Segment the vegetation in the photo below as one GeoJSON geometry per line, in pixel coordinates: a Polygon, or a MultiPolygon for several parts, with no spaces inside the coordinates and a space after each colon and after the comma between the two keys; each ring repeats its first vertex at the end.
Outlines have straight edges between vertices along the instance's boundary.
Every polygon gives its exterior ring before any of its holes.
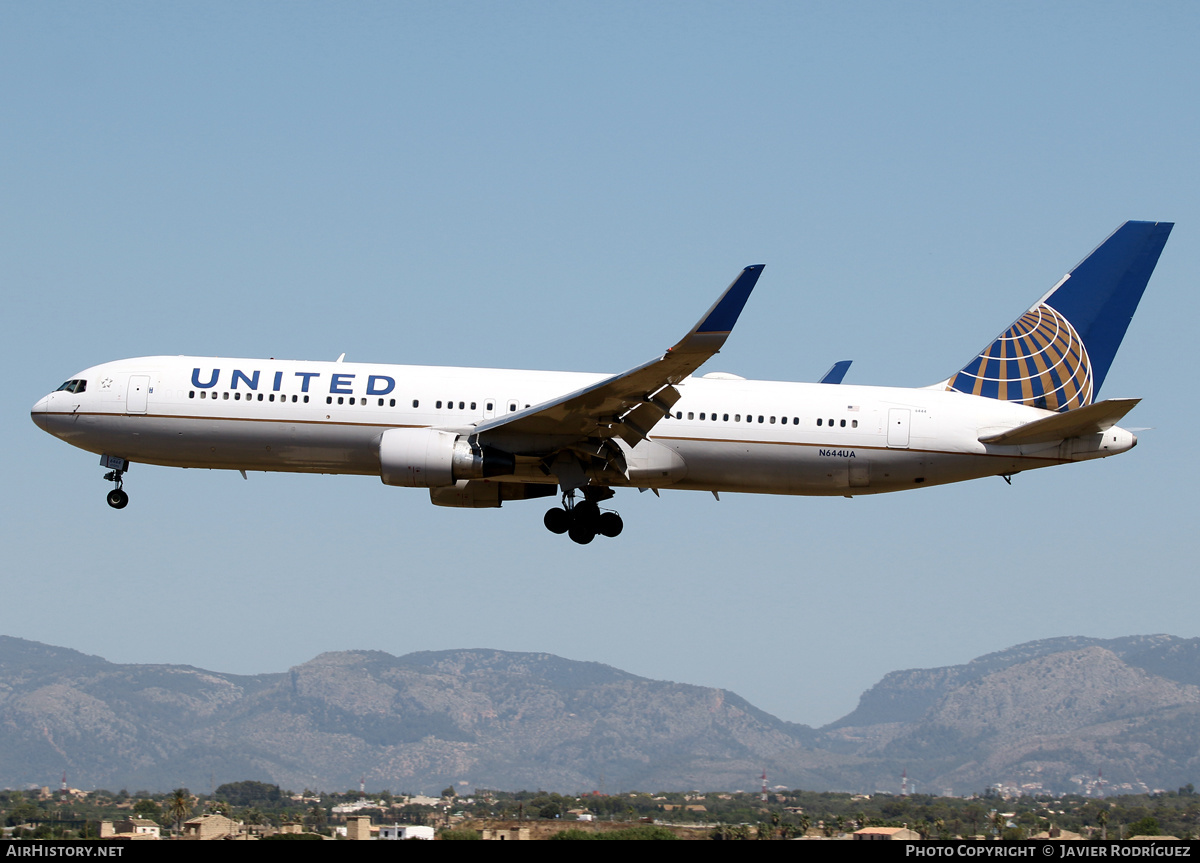
{"type": "Polygon", "coordinates": [[[1114,840],[1136,835],[1170,835],[1188,839],[1200,837],[1200,796],[1191,785],[1170,792],[1097,798],[1076,795],[1003,797],[992,790],[967,798],[880,794],[864,795],[796,790],[771,794],[764,803],[758,793],[676,792],[564,795],[540,791],[507,792],[481,789],[444,797],[433,805],[418,804],[397,793],[369,792],[364,800],[357,790],[338,793],[291,792],[272,784],[248,780],[221,785],[213,795],[195,794],[184,787],[165,794],[99,790],[64,800],[57,794],[12,790],[0,791],[0,818],[17,839],[98,836],[100,821],[134,817],[154,820],[167,832],[180,829],[182,822],[200,812],[222,811],[240,822],[268,825],[302,822],[311,833],[326,835],[345,823],[346,814],[333,812],[338,805],[356,804],[355,814],[369,815],[376,824],[427,824],[440,828],[439,839],[478,839],[477,825],[460,821],[509,820],[561,824],[567,834],[562,838],[652,838],[669,825],[702,826],[714,840],[780,839],[808,834],[830,836],[870,826],[906,826],[929,838],[980,836],[1020,839],[1053,828],[1114,840]],[[606,828],[594,831],[574,822],[580,812],[589,814],[606,828]]]}
{"type": "Polygon", "coordinates": [[[586,831],[578,829],[570,829],[557,833],[550,838],[554,840],[677,840],[677,836],[666,828],[649,825],[643,825],[621,829],[604,831],[586,831]]]}

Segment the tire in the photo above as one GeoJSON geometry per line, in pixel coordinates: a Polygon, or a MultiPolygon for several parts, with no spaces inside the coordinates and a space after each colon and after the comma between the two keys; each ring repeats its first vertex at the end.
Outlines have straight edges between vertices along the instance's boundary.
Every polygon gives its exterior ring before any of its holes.
{"type": "Polygon", "coordinates": [[[613,538],[619,535],[623,529],[623,521],[617,513],[611,512],[605,512],[600,515],[599,519],[598,532],[606,537],[613,538]]]}
{"type": "Polygon", "coordinates": [[[571,526],[568,532],[570,539],[579,544],[585,545],[593,541],[595,537],[595,531],[584,525],[576,521],[571,526]]]}
{"type": "Polygon", "coordinates": [[[567,532],[571,525],[571,519],[569,514],[565,509],[555,507],[547,511],[544,517],[544,524],[547,529],[555,534],[562,534],[567,532]]]}
{"type": "Polygon", "coordinates": [[[574,506],[571,512],[572,525],[579,525],[594,535],[598,529],[601,514],[596,503],[589,501],[584,501],[574,506]]]}
{"type": "Polygon", "coordinates": [[[124,509],[128,503],[128,495],[122,489],[114,489],[107,494],[107,502],[109,506],[115,509],[124,509]]]}

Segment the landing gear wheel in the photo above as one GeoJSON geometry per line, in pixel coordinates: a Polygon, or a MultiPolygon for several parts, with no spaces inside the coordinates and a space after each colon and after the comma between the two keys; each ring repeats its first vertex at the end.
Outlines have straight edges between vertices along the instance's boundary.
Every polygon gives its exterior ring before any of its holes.
{"type": "Polygon", "coordinates": [[[568,532],[570,539],[579,544],[588,544],[595,538],[596,534],[595,530],[588,525],[577,520],[572,523],[568,532]]]}
{"type": "Polygon", "coordinates": [[[591,501],[584,501],[574,506],[571,512],[572,526],[578,525],[594,536],[597,533],[601,515],[597,504],[591,501]]]}
{"type": "Polygon", "coordinates": [[[613,512],[604,512],[599,516],[598,529],[598,533],[606,537],[613,538],[619,535],[623,529],[623,521],[617,513],[613,512]]]}
{"type": "Polygon", "coordinates": [[[547,529],[553,533],[558,534],[567,533],[571,525],[571,519],[570,515],[565,509],[555,507],[547,511],[544,517],[544,524],[547,529]]]}
{"type": "Polygon", "coordinates": [[[107,502],[109,506],[115,509],[123,509],[128,503],[128,495],[123,490],[118,488],[109,492],[107,496],[107,502]]]}

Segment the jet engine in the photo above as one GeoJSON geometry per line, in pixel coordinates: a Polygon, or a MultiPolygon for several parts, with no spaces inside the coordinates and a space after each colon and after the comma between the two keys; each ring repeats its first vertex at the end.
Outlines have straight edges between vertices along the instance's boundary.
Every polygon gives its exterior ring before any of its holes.
{"type": "Polygon", "coordinates": [[[396,486],[430,488],[453,486],[459,480],[468,480],[513,474],[516,460],[512,454],[471,441],[468,436],[433,428],[404,428],[384,430],[379,443],[381,478],[384,484],[396,486]]]}

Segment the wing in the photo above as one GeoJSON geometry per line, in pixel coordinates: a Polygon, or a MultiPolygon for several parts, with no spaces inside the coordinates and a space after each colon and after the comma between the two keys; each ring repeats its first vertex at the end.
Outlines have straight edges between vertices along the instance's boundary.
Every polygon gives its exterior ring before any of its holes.
{"type": "Polygon", "coordinates": [[[519,455],[545,455],[580,442],[618,437],[632,447],[647,437],[653,426],[667,414],[681,395],[674,385],[685,379],[723,346],[761,273],[764,265],[747,266],[685,337],[659,357],[627,371],[561,397],[478,425],[473,436],[479,443],[495,446],[519,455]]]}

